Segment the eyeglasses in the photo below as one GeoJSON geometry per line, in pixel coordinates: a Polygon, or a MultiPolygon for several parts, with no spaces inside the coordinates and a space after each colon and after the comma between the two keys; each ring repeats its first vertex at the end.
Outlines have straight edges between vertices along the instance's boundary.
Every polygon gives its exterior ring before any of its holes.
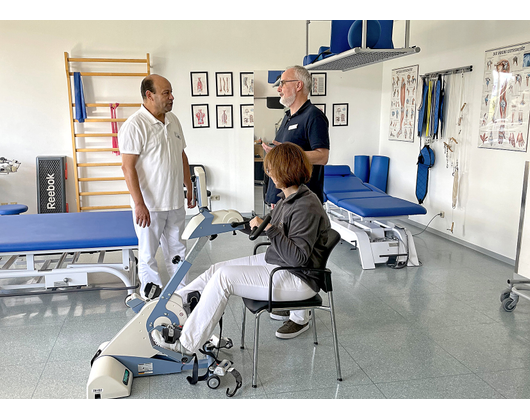
{"type": "Polygon", "coordinates": [[[282,87],[286,84],[284,83],[293,82],[297,82],[300,80],[281,80],[279,84],[279,87],[282,87]]]}

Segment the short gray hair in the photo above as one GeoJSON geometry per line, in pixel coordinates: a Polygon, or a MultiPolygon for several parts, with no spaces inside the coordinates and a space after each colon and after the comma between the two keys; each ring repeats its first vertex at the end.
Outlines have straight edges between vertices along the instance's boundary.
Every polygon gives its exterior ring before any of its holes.
{"type": "Polygon", "coordinates": [[[309,95],[312,83],[312,78],[310,74],[307,69],[299,65],[294,65],[296,66],[291,66],[286,69],[294,69],[295,75],[295,76],[298,80],[302,81],[304,86],[302,92],[307,95],[309,95]]]}

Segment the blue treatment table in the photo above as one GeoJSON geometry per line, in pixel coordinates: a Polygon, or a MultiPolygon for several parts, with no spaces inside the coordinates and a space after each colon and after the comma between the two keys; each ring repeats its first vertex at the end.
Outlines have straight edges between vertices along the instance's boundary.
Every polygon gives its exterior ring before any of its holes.
{"type": "Polygon", "coordinates": [[[389,195],[371,184],[363,182],[351,172],[350,167],[346,165],[326,165],[324,169],[324,195],[326,207],[333,228],[341,234],[341,238],[355,244],[359,251],[363,269],[375,269],[375,264],[388,262],[390,258],[396,258],[397,263],[412,266],[420,266],[412,236],[408,230],[391,222],[390,219],[397,219],[414,215],[422,215],[427,213],[425,208],[420,205],[398,198],[389,195]]]}
{"type": "Polygon", "coordinates": [[[117,276],[124,284],[126,289],[136,288],[136,262],[133,250],[137,249],[138,243],[134,229],[131,211],[111,211],[109,212],[36,214],[4,216],[0,217],[0,279],[27,278],[38,278],[38,281],[30,280],[28,284],[0,284],[0,296],[15,295],[6,291],[12,289],[49,289],[53,291],[80,288],[88,285],[88,273],[107,273],[117,276]],[[122,251],[122,262],[112,264],[104,262],[106,251],[122,251]],[[79,264],[79,258],[83,253],[99,253],[97,263],[79,264]],[[25,269],[18,269],[23,258],[27,261],[25,269]],[[52,255],[57,255],[59,259],[53,259],[52,255]]]}

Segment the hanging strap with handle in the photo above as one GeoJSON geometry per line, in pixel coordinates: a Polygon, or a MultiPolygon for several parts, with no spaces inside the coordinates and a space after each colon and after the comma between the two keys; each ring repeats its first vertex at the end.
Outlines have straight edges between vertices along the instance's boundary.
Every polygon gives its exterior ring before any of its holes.
{"type": "MultiPolygon", "coordinates": [[[[111,119],[116,119],[117,117],[116,109],[119,105],[119,103],[112,104],[111,102],[110,107],[111,119]]],[[[111,121],[111,126],[113,135],[118,133],[118,129],[117,122],[115,121],[111,121]]],[[[117,148],[119,147],[118,142],[118,140],[116,136],[112,136],[112,146],[113,148],[117,148]]],[[[118,155],[120,155],[119,149],[118,151],[113,151],[113,154],[118,155]]]]}
{"type": "Polygon", "coordinates": [[[435,159],[434,151],[427,145],[421,149],[417,164],[418,167],[417,172],[416,195],[419,204],[422,204],[427,194],[428,189],[429,169],[434,165],[435,159]]]}

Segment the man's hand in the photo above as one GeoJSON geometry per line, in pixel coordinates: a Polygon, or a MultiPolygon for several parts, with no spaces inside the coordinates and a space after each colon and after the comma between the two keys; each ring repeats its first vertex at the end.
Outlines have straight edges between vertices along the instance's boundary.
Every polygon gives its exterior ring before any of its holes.
{"type": "MultiPolygon", "coordinates": [[[[197,202],[197,200],[195,200],[192,193],[188,193],[186,199],[187,197],[187,207],[189,208],[193,208],[196,206],[197,202]]],[[[190,191],[189,189],[188,192],[190,191]]]]}
{"type": "MultiPolygon", "coordinates": [[[[262,141],[261,145],[265,152],[268,153],[271,149],[272,151],[272,147],[266,144],[262,141]]],[[[273,140],[272,144],[276,146],[281,144],[281,143],[275,140],[273,140]]]]}
{"type": "Polygon", "coordinates": [[[135,206],[135,214],[136,224],[143,228],[145,227],[149,227],[150,225],[150,215],[149,211],[145,205],[146,204],[140,204],[135,206]]]}

